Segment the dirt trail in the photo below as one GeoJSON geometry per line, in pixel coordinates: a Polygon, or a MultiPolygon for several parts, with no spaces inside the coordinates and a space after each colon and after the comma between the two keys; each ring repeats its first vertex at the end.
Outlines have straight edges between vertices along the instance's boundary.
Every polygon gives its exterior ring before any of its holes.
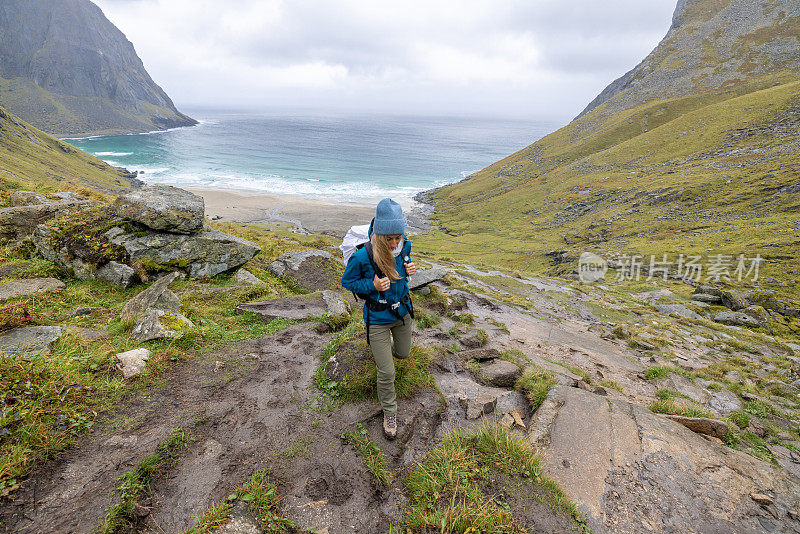
{"type": "Polygon", "coordinates": [[[303,417],[303,407],[316,365],[315,356],[327,342],[327,336],[318,334],[304,325],[294,325],[273,336],[241,344],[226,353],[206,355],[200,359],[187,362],[172,372],[164,386],[148,395],[123,402],[111,420],[97,423],[96,429],[58,458],[41,466],[22,486],[12,503],[2,503],[0,510],[4,532],[89,532],[100,524],[109,507],[117,498],[114,488],[115,479],[132,469],[177,427],[189,429],[195,438],[167,479],[154,484],[151,511],[143,520],[146,530],[172,532],[181,531],[212,502],[223,498],[250,475],[259,462],[290,448],[297,420],[303,417]]]}

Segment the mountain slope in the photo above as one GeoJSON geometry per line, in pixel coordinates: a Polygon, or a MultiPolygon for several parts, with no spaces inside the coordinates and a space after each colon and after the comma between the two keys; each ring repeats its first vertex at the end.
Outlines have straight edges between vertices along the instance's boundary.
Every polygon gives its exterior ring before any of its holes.
{"type": "MultiPolygon", "coordinates": [[[[101,160],[82,151],[67,143],[54,138],[27,124],[0,107],[0,192],[7,189],[34,189],[42,192],[72,190],[88,187],[95,190],[108,193],[117,193],[131,188],[135,178],[125,170],[110,166],[101,160]]],[[[4,198],[0,193],[0,207],[4,198]]]]}
{"type": "Polygon", "coordinates": [[[178,111],[168,96],[149,76],[130,42],[103,14],[99,7],[87,0],[5,0],[0,5],[0,104],[26,121],[51,134],[60,136],[136,132],[197,124],[194,120],[178,111]]]}
{"type": "MultiPolygon", "coordinates": [[[[750,1],[696,0],[679,3],[671,32],[643,63],[605,91],[588,111],[563,128],[457,184],[430,193],[442,232],[416,238],[425,250],[463,260],[475,259],[478,254],[486,264],[536,271],[551,269],[551,257],[574,260],[583,251],[593,251],[608,259],[637,253],[677,260],[679,254],[726,255],[768,258],[762,272],[780,279],[798,277],[790,262],[800,248],[797,233],[800,222],[800,159],[797,154],[800,143],[800,44],[796,34],[785,29],[797,27],[800,15],[795,2],[760,0],[754,12],[770,14],[771,19],[755,15],[750,1]],[[729,42],[745,54],[706,53],[697,47],[681,48],[684,43],[713,43],[713,49],[726,49],[729,42]],[[728,32],[720,42],[714,39],[720,32],[728,32]],[[681,63],[687,67],[678,73],[674,66],[681,63]],[[565,251],[547,256],[553,250],[565,251]]],[[[791,286],[778,282],[777,290],[792,291],[791,286]]]]}

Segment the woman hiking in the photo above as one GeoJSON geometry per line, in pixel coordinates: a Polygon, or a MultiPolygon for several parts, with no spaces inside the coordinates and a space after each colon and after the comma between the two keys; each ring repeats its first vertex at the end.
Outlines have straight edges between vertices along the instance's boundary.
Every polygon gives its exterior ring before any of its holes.
{"type": "Polygon", "coordinates": [[[401,206],[388,197],[379,202],[368,233],[370,240],[349,259],[342,278],[342,285],[365,300],[363,315],[367,333],[367,340],[377,367],[377,394],[383,410],[383,429],[387,439],[395,439],[397,432],[397,406],[395,390],[395,367],[393,357],[405,358],[410,354],[413,320],[413,309],[410,299],[407,276],[416,273],[416,267],[410,260],[410,242],[404,234],[405,222],[401,206]]]}

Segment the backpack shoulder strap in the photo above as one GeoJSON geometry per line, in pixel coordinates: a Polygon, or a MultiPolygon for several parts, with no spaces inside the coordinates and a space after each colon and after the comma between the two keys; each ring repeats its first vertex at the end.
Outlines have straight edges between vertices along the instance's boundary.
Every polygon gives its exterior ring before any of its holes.
{"type": "Polygon", "coordinates": [[[367,242],[364,246],[367,252],[368,259],[375,272],[379,278],[384,278],[384,274],[377,265],[374,260],[374,255],[372,246],[372,242],[367,242]]]}

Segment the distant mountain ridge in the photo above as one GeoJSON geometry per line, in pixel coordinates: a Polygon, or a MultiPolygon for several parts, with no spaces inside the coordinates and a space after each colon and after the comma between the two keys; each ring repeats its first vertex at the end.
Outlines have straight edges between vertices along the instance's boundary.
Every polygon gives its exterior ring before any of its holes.
{"type": "Polygon", "coordinates": [[[196,124],[195,120],[178,111],[170,98],[151,78],[126,36],[106,18],[99,7],[88,0],[4,0],[0,5],[0,104],[37,128],[57,136],[73,136],[107,133],[132,133],[196,124]]]}
{"type": "Polygon", "coordinates": [[[626,95],[609,102],[605,114],[611,114],[653,99],[685,96],[740,83],[751,77],[781,69],[800,72],[800,57],[796,40],[800,35],[800,2],[781,0],[762,2],[750,0],[678,0],[671,27],[662,41],[641,63],[605,88],[581,113],[579,118],[622,93],[626,95]]]}

